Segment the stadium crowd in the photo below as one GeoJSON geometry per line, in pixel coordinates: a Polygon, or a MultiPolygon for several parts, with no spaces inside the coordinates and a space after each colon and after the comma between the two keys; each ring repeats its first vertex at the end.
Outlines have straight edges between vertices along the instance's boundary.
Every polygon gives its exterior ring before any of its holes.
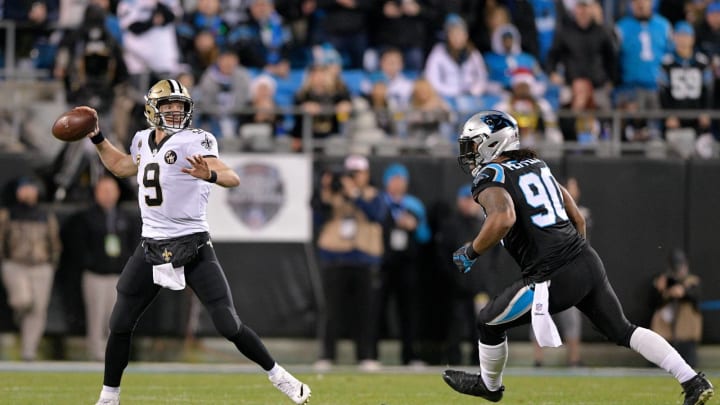
{"type": "Polygon", "coordinates": [[[238,141],[263,136],[287,141],[289,150],[303,151],[303,130],[320,140],[337,135],[355,139],[401,138],[431,146],[453,139],[457,125],[473,111],[489,108],[503,109],[518,117],[524,144],[575,142],[588,145],[610,138],[616,131],[624,142],[641,142],[688,136],[697,143],[697,155],[713,156],[720,134],[709,110],[720,106],[720,92],[715,92],[720,76],[720,1],[677,2],[666,0],[632,0],[625,2],[586,0],[439,1],[429,0],[82,0],[4,1],[0,19],[15,23],[14,55],[2,55],[4,64],[14,61],[18,69],[38,68],[42,79],[63,81],[69,105],[89,104],[101,113],[110,133],[127,143],[129,114],[142,114],[144,90],[158,78],[174,77],[189,87],[200,110],[193,123],[216,134],[228,149],[242,148],[238,141]],[[618,126],[610,120],[612,111],[627,113],[618,126]],[[303,126],[302,115],[313,117],[310,125],[303,126]],[[660,115],[658,109],[679,111],[660,115]]]}

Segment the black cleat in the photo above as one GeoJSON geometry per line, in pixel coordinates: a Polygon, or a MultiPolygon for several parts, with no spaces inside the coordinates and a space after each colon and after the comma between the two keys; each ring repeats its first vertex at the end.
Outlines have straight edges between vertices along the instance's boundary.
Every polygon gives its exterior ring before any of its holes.
{"type": "Polygon", "coordinates": [[[697,375],[687,382],[681,384],[685,395],[684,405],[703,405],[713,396],[714,392],[713,386],[703,373],[698,373],[697,375]]]}
{"type": "Polygon", "coordinates": [[[490,391],[485,385],[481,378],[480,374],[473,374],[455,370],[445,370],[443,373],[443,380],[452,388],[458,392],[468,395],[481,397],[492,402],[499,402],[502,398],[505,387],[501,386],[497,391],[490,391]]]}

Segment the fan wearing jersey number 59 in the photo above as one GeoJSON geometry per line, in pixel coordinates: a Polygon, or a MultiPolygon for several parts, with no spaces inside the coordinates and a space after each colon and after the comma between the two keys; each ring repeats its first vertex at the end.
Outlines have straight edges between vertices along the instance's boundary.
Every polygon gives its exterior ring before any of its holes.
{"type": "Polygon", "coordinates": [[[675,377],[682,385],[685,395],[684,405],[702,405],[713,395],[713,386],[704,375],[693,370],[669,343],[653,331],[631,324],[626,317],[607,276],[601,259],[585,239],[585,221],[569,193],[556,181],[547,165],[530,150],[520,149],[517,124],[513,117],[501,111],[483,111],[469,118],[459,138],[459,162],[462,168],[474,176],[472,196],[485,210],[486,218],[477,236],[454,253],[453,260],[461,272],[468,272],[477,258],[501,241],[520,266],[523,275],[493,299],[479,312],[476,324],[478,328],[480,372],[476,374],[453,370],[445,370],[442,377],[448,385],[460,393],[477,396],[496,403],[502,399],[505,388],[501,383],[508,352],[506,331],[513,327],[530,323],[540,346],[557,346],[562,343],[550,315],[574,306],[587,316],[598,330],[616,344],[631,348],[675,377]]]}
{"type": "MultiPolygon", "coordinates": [[[[103,388],[97,404],[119,404],[120,381],[128,362],[132,333],[139,318],[162,288],[180,290],[189,285],[208,311],[218,332],[233,343],[241,353],[264,369],[273,385],[297,404],[306,404],[310,395],[310,388],[277,364],[255,332],[241,322],[236,312],[227,281],[211,244],[206,214],[208,199],[213,183],[225,187],[237,187],[240,182],[238,175],[219,159],[217,143],[212,133],[190,127],[193,111],[193,102],[186,88],[176,80],[161,80],[152,86],[146,95],[145,116],[150,128],[138,132],[133,136],[129,154],[122,152],[104,138],[98,127],[87,135],[95,145],[105,167],[118,177],[137,176],[139,205],[142,219],[142,243],[125,265],[117,285],[118,296],[110,320],[110,335],[107,342],[103,388]]],[[[95,113],[93,108],[81,107],[95,113]]]]}

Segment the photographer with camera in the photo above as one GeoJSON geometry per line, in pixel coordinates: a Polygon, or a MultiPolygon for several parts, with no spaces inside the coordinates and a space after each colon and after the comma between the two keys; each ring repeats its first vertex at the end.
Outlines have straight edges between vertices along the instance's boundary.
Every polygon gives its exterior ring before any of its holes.
{"type": "Polygon", "coordinates": [[[669,268],[654,279],[654,306],[655,310],[651,322],[651,329],[666,339],[679,353],[692,368],[698,364],[697,346],[702,336],[702,315],[698,307],[700,299],[700,281],[699,277],[689,272],[689,265],[684,251],[676,249],[669,255],[669,268]]]}
{"type": "Polygon", "coordinates": [[[325,170],[321,176],[319,189],[313,199],[313,207],[318,231],[317,240],[317,251],[321,269],[326,300],[326,311],[320,321],[319,336],[321,343],[321,354],[314,367],[319,371],[327,371],[336,360],[336,345],[338,338],[345,335],[346,326],[350,327],[350,334],[356,343],[356,357],[363,371],[376,371],[380,366],[377,357],[375,317],[379,285],[379,268],[383,254],[383,236],[381,222],[385,217],[387,209],[378,189],[370,185],[370,169],[368,159],[359,155],[350,155],[345,160],[342,169],[325,170]]]}

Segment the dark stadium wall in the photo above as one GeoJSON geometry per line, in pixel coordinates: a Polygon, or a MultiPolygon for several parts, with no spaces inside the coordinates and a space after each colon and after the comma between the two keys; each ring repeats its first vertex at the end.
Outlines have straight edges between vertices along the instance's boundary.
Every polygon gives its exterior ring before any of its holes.
{"type": "MultiPolygon", "coordinates": [[[[590,236],[592,244],[603,258],[608,274],[631,321],[644,326],[648,325],[652,309],[649,300],[652,277],[666,267],[667,253],[677,246],[688,251],[691,268],[703,281],[703,301],[720,301],[720,253],[717,231],[720,220],[720,161],[653,160],[642,158],[603,159],[585,156],[573,156],[548,162],[559,181],[573,175],[579,180],[582,192],[580,203],[591,209],[593,222],[590,236]]],[[[233,290],[235,304],[242,319],[264,337],[315,337],[322,301],[312,258],[312,246],[292,243],[215,243],[216,250],[233,290]]],[[[410,190],[426,203],[431,226],[453,206],[457,188],[472,179],[460,171],[454,159],[426,157],[402,157],[410,173],[410,190]]],[[[82,335],[84,327],[81,297],[67,268],[72,265],[64,262],[58,272],[48,323],[48,334],[82,335]]],[[[423,315],[422,335],[425,340],[439,340],[447,317],[443,304],[446,295],[442,287],[442,275],[431,254],[430,244],[423,253],[421,272],[423,301],[418,309],[423,315]]],[[[138,325],[139,334],[183,336],[191,293],[163,291],[138,325]]],[[[720,311],[708,309],[704,313],[704,343],[720,343],[720,311]]],[[[517,267],[505,253],[493,275],[501,286],[518,277],[517,267]]],[[[380,187],[383,170],[398,159],[379,157],[371,160],[372,181],[380,187]]],[[[0,288],[0,330],[14,329],[2,288],[0,288]]],[[[603,340],[586,319],[582,333],[585,341],[603,340]]],[[[217,335],[204,312],[198,332],[202,335],[217,335]]],[[[342,162],[340,158],[326,158],[315,161],[315,169],[342,162]]],[[[510,333],[512,339],[527,340],[527,328],[518,328],[510,333]]],[[[385,336],[391,337],[396,328],[390,328],[385,336]]]]}
{"type": "Polygon", "coordinates": [[[685,210],[687,231],[685,245],[688,255],[691,270],[702,278],[702,298],[708,309],[703,311],[704,317],[704,327],[703,342],[720,343],[720,277],[720,160],[712,161],[693,161],[687,166],[688,172],[686,186],[686,206],[685,210]]]}
{"type": "MultiPolygon", "coordinates": [[[[567,159],[566,174],[577,178],[582,190],[580,202],[591,210],[592,216],[591,243],[603,259],[609,279],[613,285],[629,320],[639,325],[648,326],[652,312],[650,297],[653,276],[665,269],[668,254],[674,247],[684,247],[685,231],[685,164],[681,161],[659,161],[636,158],[626,158],[618,160],[584,158],[567,159]]],[[[600,338],[599,334],[586,328],[586,339],[600,338]]]]}

